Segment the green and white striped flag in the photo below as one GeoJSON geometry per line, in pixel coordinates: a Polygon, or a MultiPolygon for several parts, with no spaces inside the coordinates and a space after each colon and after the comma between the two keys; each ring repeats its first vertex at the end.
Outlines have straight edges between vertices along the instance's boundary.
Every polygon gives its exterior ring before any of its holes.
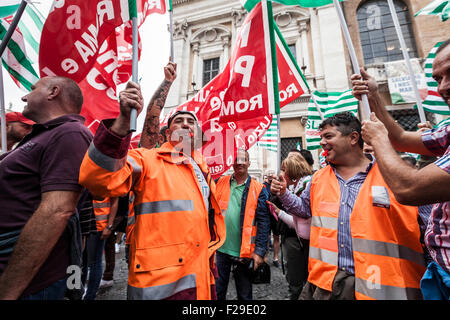
{"type": "MultiPolygon", "coordinates": [[[[286,5],[296,5],[307,8],[312,7],[318,7],[328,5],[333,3],[333,0],[271,0],[271,1],[286,5]]],[[[241,1],[242,6],[248,11],[252,11],[250,10],[261,0],[241,0],[241,1]]],[[[344,0],[339,0],[342,1],[344,0]]]]}
{"type": "MultiPolygon", "coordinates": [[[[422,103],[424,110],[434,113],[446,115],[450,115],[450,108],[442,98],[437,90],[438,85],[436,81],[432,78],[432,67],[434,60],[436,56],[436,52],[438,48],[443,42],[438,42],[431,50],[425,62],[424,69],[425,75],[425,79],[427,83],[428,91],[428,95],[422,103]]],[[[417,106],[414,107],[417,108],[417,106]]]]}
{"type": "Polygon", "coordinates": [[[435,0],[430,3],[426,6],[417,12],[414,16],[423,15],[434,15],[439,16],[442,22],[446,21],[450,16],[450,1],[446,0],[435,0]]]}
{"type": "Polygon", "coordinates": [[[450,118],[446,118],[448,119],[445,119],[440,122],[436,125],[435,124],[434,128],[439,128],[450,125],[450,118]]]}
{"type": "Polygon", "coordinates": [[[269,127],[266,132],[260,139],[257,143],[257,145],[271,151],[277,152],[277,115],[273,115],[273,119],[269,127]]]}
{"type": "Polygon", "coordinates": [[[167,11],[172,12],[173,8],[172,7],[172,0],[165,0],[166,8],[167,11]]]}
{"type": "MultiPolygon", "coordinates": [[[[324,93],[316,91],[313,92],[317,105],[319,106],[324,118],[328,118],[338,113],[347,111],[352,112],[356,117],[358,114],[358,101],[352,94],[352,89],[341,92],[332,92],[324,93]]],[[[306,147],[308,150],[312,150],[321,148],[320,143],[320,138],[318,128],[322,121],[319,113],[312,97],[308,106],[308,119],[306,127],[306,147]]]]}
{"type": "MultiPolygon", "coordinates": [[[[11,75],[15,83],[22,89],[29,91],[31,90],[31,85],[39,80],[38,71],[39,43],[44,21],[45,20],[41,13],[32,5],[27,5],[16,30],[13,35],[2,57],[2,63],[11,75]]],[[[13,16],[1,18],[0,35],[0,40],[3,39],[10,25],[7,21],[12,21],[13,16]]]]}
{"type": "Polygon", "coordinates": [[[21,2],[21,0],[1,0],[0,7],[0,18],[6,17],[11,15],[15,13],[19,7],[21,2]]]}

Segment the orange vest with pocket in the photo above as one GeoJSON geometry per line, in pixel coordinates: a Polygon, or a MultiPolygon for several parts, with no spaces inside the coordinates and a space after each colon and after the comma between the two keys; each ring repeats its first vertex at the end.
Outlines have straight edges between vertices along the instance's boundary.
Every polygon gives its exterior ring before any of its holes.
{"type": "MultiPolygon", "coordinates": [[[[355,273],[355,294],[357,299],[397,300],[410,299],[422,299],[420,288],[420,280],[425,271],[425,262],[420,241],[420,232],[418,222],[418,207],[406,206],[398,203],[384,181],[376,163],[369,172],[359,192],[350,217],[350,223],[355,273]]],[[[309,274],[308,281],[325,290],[332,291],[332,286],[338,267],[338,220],[341,194],[338,180],[330,165],[318,171],[312,178],[310,195],[312,216],[309,261],[309,274]]]]}

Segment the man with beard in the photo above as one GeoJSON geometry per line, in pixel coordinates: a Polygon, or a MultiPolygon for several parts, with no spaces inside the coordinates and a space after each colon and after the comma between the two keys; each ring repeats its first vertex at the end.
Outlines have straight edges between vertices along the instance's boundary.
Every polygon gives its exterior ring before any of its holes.
{"type": "Polygon", "coordinates": [[[132,191],[134,195],[134,220],[127,223],[134,223],[133,237],[130,246],[128,290],[128,299],[193,299],[206,300],[215,298],[214,265],[214,253],[222,244],[225,238],[225,229],[224,220],[215,196],[215,186],[203,157],[197,150],[196,139],[200,132],[195,114],[183,111],[175,112],[168,121],[168,141],[159,148],[148,149],[140,148],[128,151],[131,135],[129,128],[130,112],[133,107],[139,113],[142,109],[143,103],[140,87],[131,81],[125,90],[120,93],[120,113],[118,118],[102,121],[80,169],[80,183],[84,185],[97,197],[120,197],[132,191]]]}

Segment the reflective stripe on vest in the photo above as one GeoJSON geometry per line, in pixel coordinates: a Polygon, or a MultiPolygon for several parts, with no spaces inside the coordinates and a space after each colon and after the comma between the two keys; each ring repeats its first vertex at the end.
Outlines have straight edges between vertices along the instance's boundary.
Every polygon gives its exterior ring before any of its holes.
{"type": "Polygon", "coordinates": [[[143,288],[139,288],[129,285],[128,286],[127,295],[127,299],[132,300],[159,300],[168,298],[184,290],[196,287],[196,279],[195,274],[191,274],[177,280],[177,281],[167,284],[143,288]]]}
{"type": "MultiPolygon", "coordinates": [[[[425,270],[425,263],[419,238],[420,232],[417,221],[418,213],[418,208],[399,204],[387,186],[383,179],[376,163],[369,172],[358,194],[350,218],[350,222],[355,270],[355,295],[357,299],[421,299],[420,280],[425,270]]],[[[311,187],[311,211],[313,216],[311,222],[311,229],[309,275],[308,280],[315,285],[331,292],[335,275],[338,269],[338,222],[340,199],[341,194],[339,184],[335,174],[330,166],[318,171],[313,177],[311,187]]]]}
{"type": "Polygon", "coordinates": [[[94,200],[93,205],[93,207],[94,209],[99,208],[108,208],[112,205],[111,204],[110,202],[95,202],[94,200]]]}
{"type": "Polygon", "coordinates": [[[119,159],[115,159],[110,157],[100,152],[95,146],[93,141],[89,147],[88,152],[88,154],[90,159],[98,166],[102,168],[111,172],[114,172],[119,170],[124,166],[126,162],[126,158],[119,159]]]}
{"type": "Polygon", "coordinates": [[[408,260],[424,267],[425,267],[425,262],[422,254],[407,247],[393,243],[384,242],[357,238],[353,238],[352,242],[354,251],[362,252],[377,255],[391,257],[408,260]]]}
{"type": "Polygon", "coordinates": [[[101,222],[99,221],[104,221],[108,220],[109,214],[106,214],[102,215],[95,215],[96,221],[101,222]]]}
{"type": "Polygon", "coordinates": [[[134,207],[135,215],[150,214],[167,212],[182,211],[194,211],[194,205],[192,200],[164,200],[160,201],[147,202],[139,204],[134,207]]]}
{"type": "Polygon", "coordinates": [[[362,296],[358,297],[359,293],[367,297],[378,300],[419,300],[423,299],[421,291],[419,288],[405,288],[383,285],[359,278],[355,276],[355,287],[357,298],[366,298],[362,296]]]}
{"type": "Polygon", "coordinates": [[[311,226],[322,228],[325,228],[334,230],[338,230],[338,218],[319,216],[313,216],[311,220],[311,226]]]}
{"type": "Polygon", "coordinates": [[[132,185],[134,185],[136,181],[138,181],[140,178],[142,170],[141,166],[130,156],[127,156],[127,160],[130,164],[132,168],[132,185]]]}
{"type": "Polygon", "coordinates": [[[310,246],[309,253],[309,257],[312,258],[322,261],[326,263],[337,267],[338,265],[338,252],[335,252],[321,248],[318,248],[310,246]]]}
{"type": "Polygon", "coordinates": [[[102,231],[106,228],[108,221],[109,216],[111,209],[111,205],[110,198],[105,198],[102,202],[93,200],[93,206],[96,222],[97,231],[102,231]]]}

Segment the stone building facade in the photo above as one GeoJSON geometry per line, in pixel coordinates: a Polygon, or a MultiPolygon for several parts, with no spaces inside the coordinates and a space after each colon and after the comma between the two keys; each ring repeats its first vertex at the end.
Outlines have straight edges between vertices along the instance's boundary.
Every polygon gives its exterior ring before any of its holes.
{"type": "MultiPolygon", "coordinates": [[[[237,33],[246,15],[246,11],[242,7],[239,0],[173,0],[174,45],[175,61],[178,65],[179,75],[172,87],[166,103],[165,113],[189,99],[205,84],[226,66],[234,45],[237,33]]],[[[305,76],[311,89],[322,91],[341,91],[351,88],[349,77],[353,73],[347,49],[335,9],[332,5],[316,8],[303,8],[296,6],[284,6],[274,2],[273,9],[274,18],[305,76]]],[[[413,17],[414,13],[427,4],[428,0],[395,0],[396,6],[403,8],[401,22],[413,51],[413,56],[423,61],[436,42],[446,40],[450,34],[450,22],[442,23],[437,17],[429,16],[413,17]],[[405,27],[402,22],[406,16],[405,27]]],[[[369,58],[366,41],[364,50],[361,41],[366,36],[359,31],[358,18],[365,17],[373,20],[376,14],[383,10],[383,3],[387,5],[386,1],[376,0],[349,0],[342,3],[344,12],[360,65],[367,67],[370,73],[376,76],[387,105],[391,105],[383,63],[387,59],[401,60],[403,57],[393,56],[369,58]]],[[[309,94],[305,94],[281,110],[281,122],[282,156],[299,143],[305,148],[305,129],[309,94]]],[[[270,169],[275,170],[277,162],[276,153],[255,145],[250,150],[250,174],[261,179],[264,171],[270,169]]],[[[400,123],[402,118],[406,117],[414,124],[418,122],[417,112],[412,109],[412,104],[389,106],[396,113],[400,123]]],[[[382,32],[386,32],[384,24],[376,25],[382,32]]],[[[313,155],[318,165],[318,153],[313,151],[313,155]]],[[[399,44],[392,40],[384,45],[399,44]]],[[[440,120],[440,116],[431,118],[434,122],[440,120]]]]}

